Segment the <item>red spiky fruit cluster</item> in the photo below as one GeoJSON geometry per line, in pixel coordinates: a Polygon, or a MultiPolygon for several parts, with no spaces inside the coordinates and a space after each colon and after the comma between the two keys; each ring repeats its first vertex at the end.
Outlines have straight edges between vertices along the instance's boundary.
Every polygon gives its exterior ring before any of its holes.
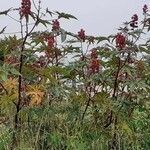
{"type": "Polygon", "coordinates": [[[143,7],[143,12],[144,14],[148,12],[148,6],[145,4],[143,7]]]}
{"type": "Polygon", "coordinates": [[[31,12],[31,1],[29,0],[22,0],[21,5],[20,14],[22,19],[24,17],[27,19],[29,15],[31,12]]]}
{"type": "Polygon", "coordinates": [[[116,47],[121,48],[119,49],[123,49],[124,48],[126,44],[126,40],[125,36],[121,33],[118,33],[115,38],[116,43],[116,47]]]}
{"type": "Polygon", "coordinates": [[[139,15],[135,14],[131,17],[130,27],[131,25],[132,29],[139,27],[138,26],[138,16],[139,15]]]}
{"type": "Polygon", "coordinates": [[[55,31],[60,29],[60,22],[56,19],[57,20],[53,20],[52,23],[52,31],[55,31]]]}
{"type": "Polygon", "coordinates": [[[50,49],[54,47],[54,45],[55,41],[54,36],[50,36],[50,38],[49,36],[47,40],[48,46],[49,50],[50,49]]]}
{"type": "Polygon", "coordinates": [[[98,73],[100,69],[100,62],[98,58],[97,51],[96,49],[92,49],[91,52],[91,56],[90,60],[91,58],[89,69],[90,67],[90,72],[93,74],[98,73]]]}
{"type": "Polygon", "coordinates": [[[85,34],[85,32],[82,28],[78,33],[78,37],[84,42],[86,37],[85,34]]]}

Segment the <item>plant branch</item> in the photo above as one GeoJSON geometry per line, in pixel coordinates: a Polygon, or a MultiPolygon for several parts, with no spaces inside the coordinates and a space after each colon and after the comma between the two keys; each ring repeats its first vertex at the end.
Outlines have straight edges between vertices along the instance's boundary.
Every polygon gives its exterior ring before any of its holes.
{"type": "Polygon", "coordinates": [[[115,98],[116,96],[116,94],[118,86],[118,78],[121,67],[121,61],[119,57],[119,59],[118,66],[115,78],[113,92],[112,97],[115,98]]]}

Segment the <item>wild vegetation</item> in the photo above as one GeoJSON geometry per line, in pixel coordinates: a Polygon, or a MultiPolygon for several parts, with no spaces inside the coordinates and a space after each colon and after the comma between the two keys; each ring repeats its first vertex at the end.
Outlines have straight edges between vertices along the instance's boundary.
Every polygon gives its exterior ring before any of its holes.
{"type": "Polygon", "coordinates": [[[107,37],[87,35],[83,28],[77,33],[72,33],[65,30],[60,26],[63,19],[78,19],[72,15],[62,12],[53,12],[48,9],[44,10],[41,6],[40,0],[37,4],[28,0],[22,0],[20,8],[10,9],[0,12],[0,17],[2,15],[9,16],[18,22],[19,34],[5,34],[6,27],[0,30],[0,34],[4,35],[0,40],[0,150],[150,150],[150,55],[150,40],[149,36],[150,26],[150,17],[148,5],[144,5],[143,10],[143,18],[139,18],[135,13],[130,20],[125,22],[123,26],[119,28],[116,34],[107,37]],[[18,13],[18,19],[13,17],[13,13],[18,13]],[[44,29],[40,30],[41,24],[44,29]]]}

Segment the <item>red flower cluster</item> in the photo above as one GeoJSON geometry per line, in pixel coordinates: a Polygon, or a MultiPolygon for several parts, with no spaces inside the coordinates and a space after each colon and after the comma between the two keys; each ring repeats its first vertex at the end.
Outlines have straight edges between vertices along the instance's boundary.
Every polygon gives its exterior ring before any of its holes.
{"type": "Polygon", "coordinates": [[[50,49],[54,47],[54,45],[55,41],[54,36],[51,36],[47,38],[48,48],[50,49]]]}
{"type": "Polygon", "coordinates": [[[52,31],[55,31],[60,29],[60,24],[58,20],[56,19],[57,20],[53,20],[52,23],[52,31]]]}
{"type": "Polygon", "coordinates": [[[137,20],[138,22],[138,18],[137,14],[135,14],[130,18],[132,19],[130,23],[130,25],[132,28],[133,29],[138,27],[137,23],[138,24],[137,20]]]}
{"type": "Polygon", "coordinates": [[[93,59],[98,58],[97,51],[96,49],[92,49],[91,52],[91,59],[93,59]]]}
{"type": "Polygon", "coordinates": [[[90,68],[92,73],[98,73],[99,72],[100,64],[99,60],[97,59],[92,59],[91,61],[90,68]]]}
{"type": "Polygon", "coordinates": [[[28,18],[28,16],[31,12],[31,1],[29,0],[22,0],[21,4],[21,8],[20,12],[21,18],[25,16],[25,18],[28,18]]]}
{"type": "Polygon", "coordinates": [[[98,58],[97,51],[96,49],[92,49],[91,54],[91,60],[89,68],[90,68],[91,73],[93,73],[94,74],[99,72],[100,68],[100,62],[98,58]]]}
{"type": "Polygon", "coordinates": [[[116,47],[119,47],[117,48],[123,49],[125,47],[126,43],[126,38],[125,37],[122,33],[118,33],[115,39],[116,41],[116,47]]]}
{"type": "Polygon", "coordinates": [[[51,57],[51,53],[52,51],[51,50],[55,45],[54,46],[55,42],[54,36],[44,36],[44,38],[47,43],[48,48],[45,50],[46,55],[48,58],[51,57]]]}
{"type": "Polygon", "coordinates": [[[84,43],[85,39],[85,32],[82,28],[78,33],[78,36],[84,43]]]}
{"type": "Polygon", "coordinates": [[[145,4],[143,7],[143,12],[144,14],[148,12],[148,6],[145,4]]]}

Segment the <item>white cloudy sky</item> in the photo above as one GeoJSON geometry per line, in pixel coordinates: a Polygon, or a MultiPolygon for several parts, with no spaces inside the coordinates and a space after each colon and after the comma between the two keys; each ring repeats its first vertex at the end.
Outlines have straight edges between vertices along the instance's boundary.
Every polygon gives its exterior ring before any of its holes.
{"type": "MultiPolygon", "coordinates": [[[[42,2],[42,6],[46,8],[47,7],[51,10],[56,10],[72,14],[78,18],[78,21],[75,20],[63,22],[62,26],[66,29],[73,32],[77,32],[80,28],[84,28],[85,29],[87,34],[102,35],[109,35],[112,33],[117,32],[117,28],[122,24],[122,22],[129,20],[133,14],[142,14],[142,8],[144,4],[146,4],[150,7],[150,0],[41,0],[42,2]]],[[[8,27],[7,32],[14,32],[18,30],[19,30],[17,26],[14,21],[10,20],[9,18],[0,16],[0,30],[3,26],[7,25],[8,27]]],[[[21,0],[1,0],[0,11],[12,7],[19,7],[21,0]]],[[[34,0],[37,1],[39,0],[34,0]]]]}

